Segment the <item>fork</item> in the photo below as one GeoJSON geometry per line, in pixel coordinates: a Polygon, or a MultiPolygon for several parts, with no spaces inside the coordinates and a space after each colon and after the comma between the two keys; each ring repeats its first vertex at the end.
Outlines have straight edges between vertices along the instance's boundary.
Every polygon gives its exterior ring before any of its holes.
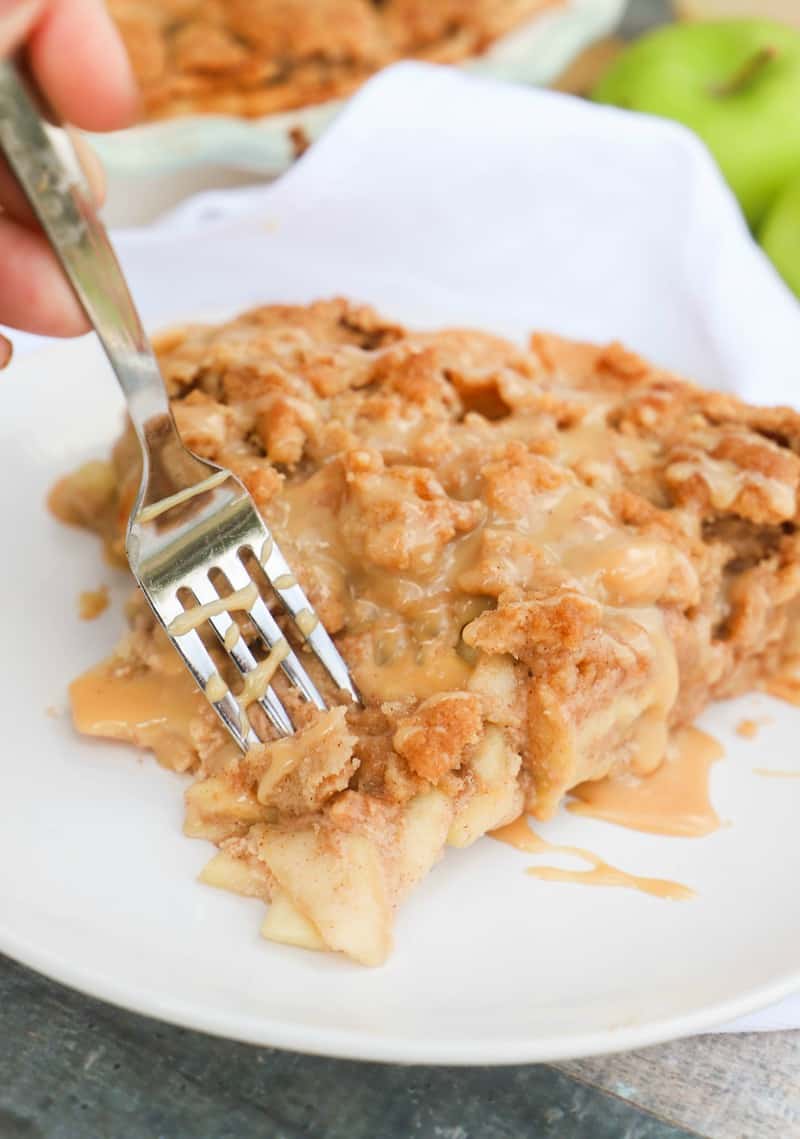
{"type": "Polygon", "coordinates": [[[260,741],[246,710],[257,702],[278,734],[292,734],[293,720],[269,681],[278,667],[304,698],[323,711],[326,702],[267,606],[251,568],[254,560],[291,618],[302,641],[315,653],[335,685],[358,704],[360,696],[346,666],[242,483],[229,471],[200,458],[186,448],[179,437],[160,370],[66,130],[46,120],[14,63],[0,61],[0,146],[98,336],[127,401],[129,415],[141,445],[143,473],[126,532],[126,551],[131,570],[161,626],[242,752],[260,741]],[[238,697],[225,683],[198,629],[207,623],[244,680],[238,697]],[[268,655],[258,662],[232,613],[246,613],[262,640],[268,655]]]}

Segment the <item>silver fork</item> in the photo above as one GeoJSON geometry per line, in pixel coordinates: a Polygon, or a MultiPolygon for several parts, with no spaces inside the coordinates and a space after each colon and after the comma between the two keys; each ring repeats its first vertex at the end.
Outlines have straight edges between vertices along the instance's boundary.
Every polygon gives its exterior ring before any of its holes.
{"type": "Polygon", "coordinates": [[[125,396],[142,451],[142,479],[127,529],[126,549],[130,567],[161,625],[241,750],[259,741],[247,714],[247,705],[258,703],[279,735],[293,732],[292,719],[268,680],[278,665],[305,698],[322,710],[326,706],[321,694],[264,602],[247,563],[255,557],[304,641],[314,651],[338,689],[358,703],[359,695],[346,665],[295,578],[244,486],[231,473],[188,452],[178,436],[161,373],[66,131],[43,118],[12,62],[0,62],[0,148],[8,161],[97,334],[125,396]],[[239,699],[224,682],[197,628],[207,622],[244,680],[239,699]],[[231,613],[245,612],[263,640],[269,655],[257,662],[231,613]],[[220,574],[226,579],[231,593],[220,589],[220,574]]]}

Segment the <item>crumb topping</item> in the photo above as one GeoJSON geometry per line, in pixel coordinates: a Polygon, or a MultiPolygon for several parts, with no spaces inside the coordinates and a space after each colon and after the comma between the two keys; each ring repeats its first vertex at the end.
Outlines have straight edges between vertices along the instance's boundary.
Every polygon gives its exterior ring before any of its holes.
{"type": "Polygon", "coordinates": [[[344,96],[383,66],[407,56],[448,63],[482,53],[497,39],[559,0],[437,0],[317,0],[108,0],[108,5],[120,31],[142,90],[146,117],[159,118],[198,112],[258,117],[344,96]]]}

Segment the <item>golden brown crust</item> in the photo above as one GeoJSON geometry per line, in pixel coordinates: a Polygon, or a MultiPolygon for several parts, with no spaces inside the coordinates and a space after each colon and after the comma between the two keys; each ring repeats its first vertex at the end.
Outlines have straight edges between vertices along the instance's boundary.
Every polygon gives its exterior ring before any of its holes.
{"type": "Polygon", "coordinates": [[[480,700],[475,694],[460,692],[452,692],[429,698],[421,703],[413,713],[398,717],[392,741],[393,748],[405,759],[413,774],[434,784],[447,772],[462,766],[467,749],[473,747],[481,737],[483,726],[480,700]]]}
{"type": "Polygon", "coordinates": [[[147,118],[159,118],[190,113],[219,113],[254,117],[305,106],[348,94],[378,68],[407,55],[449,63],[482,52],[494,41],[558,0],[451,0],[433,4],[425,0],[389,0],[381,5],[367,0],[148,0],[109,0],[110,10],[120,30],[142,90],[147,118]]]}

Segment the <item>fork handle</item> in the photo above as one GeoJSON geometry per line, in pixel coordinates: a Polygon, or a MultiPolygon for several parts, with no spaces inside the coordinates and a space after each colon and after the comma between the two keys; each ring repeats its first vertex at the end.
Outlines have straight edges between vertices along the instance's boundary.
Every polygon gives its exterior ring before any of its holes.
{"type": "Polygon", "coordinates": [[[0,148],[9,163],[101,342],[126,398],[131,418],[146,452],[150,452],[153,430],[157,427],[160,435],[175,429],[159,368],[127,286],[107,232],[97,214],[91,192],[66,129],[47,122],[39,112],[14,63],[0,60],[0,148]]]}

